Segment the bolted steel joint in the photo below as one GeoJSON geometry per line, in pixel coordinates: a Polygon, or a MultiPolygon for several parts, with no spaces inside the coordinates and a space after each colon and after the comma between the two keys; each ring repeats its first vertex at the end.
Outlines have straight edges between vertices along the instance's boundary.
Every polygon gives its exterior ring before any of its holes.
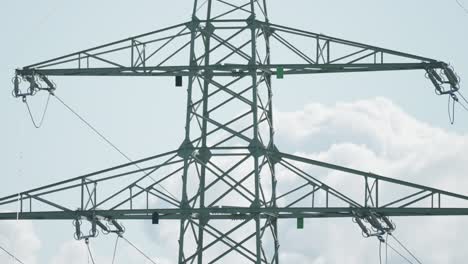
{"type": "Polygon", "coordinates": [[[212,155],[211,151],[206,147],[202,147],[201,149],[197,151],[195,155],[197,159],[205,164],[211,159],[212,155]]]}
{"type": "Polygon", "coordinates": [[[269,159],[272,164],[276,164],[279,163],[282,159],[279,153],[280,153],[277,147],[273,144],[270,144],[267,151],[268,155],[267,153],[269,159]]]}
{"type": "Polygon", "coordinates": [[[185,159],[189,157],[193,154],[194,150],[194,149],[193,145],[189,139],[184,140],[184,141],[179,148],[177,152],[178,156],[179,156],[185,159]]]}
{"type": "Polygon", "coordinates": [[[259,157],[265,155],[266,150],[262,143],[257,139],[253,140],[252,140],[248,147],[249,152],[255,157],[259,157]]]}
{"type": "Polygon", "coordinates": [[[258,28],[259,23],[258,19],[257,21],[254,14],[253,14],[247,18],[246,21],[248,27],[252,29],[258,28]]]}
{"type": "Polygon", "coordinates": [[[199,29],[200,21],[196,16],[193,16],[191,21],[186,23],[187,24],[185,24],[188,29],[193,32],[198,30],[199,29]]]}

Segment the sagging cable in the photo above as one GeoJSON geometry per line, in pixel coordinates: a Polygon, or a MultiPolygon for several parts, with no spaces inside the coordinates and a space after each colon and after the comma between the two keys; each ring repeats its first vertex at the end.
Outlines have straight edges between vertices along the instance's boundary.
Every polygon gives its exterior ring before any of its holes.
{"type": "Polygon", "coordinates": [[[36,128],[40,128],[42,125],[45,118],[49,103],[50,97],[54,92],[57,86],[44,75],[39,75],[23,76],[21,79],[17,74],[12,80],[14,87],[12,93],[13,96],[17,98],[21,98],[24,104],[26,104],[29,115],[33,124],[36,128]],[[39,120],[35,120],[34,116],[33,116],[31,108],[26,97],[35,95],[39,91],[46,91],[49,93],[42,115],[39,120]],[[20,84],[22,79],[26,81],[29,83],[29,87],[27,88],[26,92],[21,91],[20,84]],[[45,83],[45,87],[41,86],[45,83]]]}
{"type": "Polygon", "coordinates": [[[389,235],[403,248],[406,252],[410,254],[412,258],[418,262],[419,264],[423,264],[422,263],[409,249],[392,234],[390,233],[389,235]]]}
{"type": "Polygon", "coordinates": [[[468,8],[465,7],[459,0],[455,0],[457,4],[464,12],[468,14],[468,8]]]}
{"type": "Polygon", "coordinates": [[[387,246],[391,249],[402,258],[405,260],[410,264],[415,264],[411,261],[396,249],[388,243],[387,242],[387,246]]]}
{"type": "MultiPolygon", "coordinates": [[[[53,94],[56,99],[67,109],[82,122],[90,129],[99,137],[128,161],[133,163],[134,161],[119,148],[113,143],[96,128],[76,111],[70,106],[64,102],[64,100],[59,97],[55,94],[53,94]]],[[[157,186],[161,187],[167,194],[177,201],[177,197],[164,187],[161,183],[157,183],[157,186]]],[[[147,174],[147,175],[152,181],[156,183],[157,182],[151,175],[147,174]]],[[[133,165],[137,168],[141,170],[142,169],[138,164],[134,163],[133,165]]]]}
{"type": "Polygon", "coordinates": [[[455,123],[455,103],[458,101],[452,98],[454,97],[450,96],[448,98],[448,114],[449,120],[452,125],[455,123]]]}
{"type": "Polygon", "coordinates": [[[120,236],[119,234],[120,237],[136,250],[143,256],[152,263],[154,264],[158,264],[153,260],[140,249],[121,234],[120,236]]]}
{"type": "Polygon", "coordinates": [[[26,106],[31,120],[35,128],[39,129],[43,124],[48,108],[49,103],[51,95],[49,92],[49,94],[41,117],[38,122],[34,117],[33,115],[29,104],[26,97],[23,97],[23,102],[24,102],[26,106]]]}
{"type": "Polygon", "coordinates": [[[86,238],[85,241],[86,246],[88,251],[88,255],[90,258],[93,264],[96,264],[93,257],[89,244],[89,238],[86,238]]]}
{"type": "Polygon", "coordinates": [[[1,246],[0,245],[0,249],[3,251],[15,260],[15,262],[22,263],[20,264],[25,264],[25,263],[18,259],[15,255],[11,253],[7,250],[1,246]]]}
{"type": "Polygon", "coordinates": [[[112,264],[116,263],[115,262],[116,255],[118,243],[118,241],[120,237],[120,235],[117,235],[116,238],[114,249],[112,261],[112,264]]]}

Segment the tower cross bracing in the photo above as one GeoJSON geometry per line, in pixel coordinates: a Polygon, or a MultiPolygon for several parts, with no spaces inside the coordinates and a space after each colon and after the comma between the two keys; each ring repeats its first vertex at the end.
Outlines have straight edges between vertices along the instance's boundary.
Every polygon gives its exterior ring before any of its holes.
{"type": "Polygon", "coordinates": [[[13,94],[24,100],[38,92],[57,92],[51,76],[92,76],[175,77],[177,86],[185,85],[187,92],[184,141],[172,151],[27,191],[0,199],[0,220],[17,219],[16,207],[19,203],[19,219],[74,220],[76,239],[88,239],[96,236],[98,231],[120,233],[124,231],[119,221],[130,220],[179,221],[178,263],[225,263],[231,261],[238,263],[279,263],[281,236],[278,229],[282,219],[297,219],[299,225],[306,218],[354,218],[365,236],[382,236],[395,228],[389,217],[397,216],[468,215],[467,196],[282,152],[274,142],[273,91],[274,79],[295,75],[412,70],[423,70],[438,94],[457,98],[460,80],[448,64],[437,60],[270,23],[266,0],[241,0],[233,1],[215,0],[194,1],[191,21],[30,65],[17,70],[13,94]],[[318,168],[334,171],[340,177],[356,177],[355,185],[343,190],[329,185],[314,172],[318,168]],[[292,186],[285,177],[298,179],[292,186]],[[399,190],[395,195],[389,196],[395,189],[399,190]]]}

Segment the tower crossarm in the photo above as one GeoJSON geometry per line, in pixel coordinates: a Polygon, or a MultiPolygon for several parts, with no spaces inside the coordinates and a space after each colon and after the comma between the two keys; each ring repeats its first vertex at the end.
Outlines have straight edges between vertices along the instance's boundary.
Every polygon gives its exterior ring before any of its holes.
{"type": "Polygon", "coordinates": [[[433,188],[285,153],[279,151],[274,141],[273,78],[281,79],[291,75],[412,70],[423,70],[434,86],[437,93],[449,95],[456,102],[460,79],[446,62],[270,23],[266,1],[246,0],[233,1],[219,0],[195,1],[191,21],[30,65],[16,70],[13,95],[27,102],[27,98],[42,90],[54,94],[56,87],[51,76],[122,76],[175,77],[175,86],[186,87],[187,94],[184,138],[177,150],[104,170],[0,198],[0,220],[24,219],[72,220],[75,227],[75,238],[88,240],[99,232],[120,234],[125,230],[118,220],[132,220],[151,219],[154,225],[161,220],[175,220],[179,222],[178,263],[280,263],[279,219],[297,219],[298,229],[302,227],[304,218],[351,218],[358,224],[364,235],[382,237],[396,229],[388,217],[397,216],[449,215],[468,215],[468,196],[433,188]],[[90,233],[81,231],[90,226],[90,233]]]}
{"type": "Polygon", "coordinates": [[[181,160],[174,151],[63,181],[0,198],[0,220],[27,219],[71,220],[82,219],[95,219],[134,220],[151,219],[154,213],[158,213],[159,219],[180,220],[188,215],[194,219],[208,215],[210,219],[247,219],[256,214],[260,214],[264,219],[273,216],[280,218],[325,218],[358,217],[374,214],[381,216],[433,216],[468,215],[468,196],[350,168],[281,152],[264,150],[266,157],[278,165],[278,182],[280,187],[276,198],[277,206],[269,200],[260,208],[228,206],[194,207],[186,208],[180,207],[178,200],[167,193],[162,185],[174,178],[181,168],[181,160]],[[350,184],[345,191],[326,183],[322,178],[329,178],[333,175],[350,184]],[[284,177],[296,179],[294,187],[283,183],[284,177]],[[129,169],[135,164],[140,164],[142,169],[136,170],[129,169]],[[327,177],[316,171],[317,168],[325,169],[327,177]],[[142,177],[136,177],[140,172],[145,172],[142,177]]]}
{"type": "Polygon", "coordinates": [[[14,93],[18,98],[30,95],[41,89],[49,91],[55,89],[55,84],[47,78],[54,76],[201,76],[207,71],[212,76],[238,77],[251,75],[255,71],[259,76],[274,75],[281,79],[285,75],[388,71],[411,70],[424,70],[439,94],[452,94],[459,89],[459,78],[447,63],[433,59],[342,39],[293,28],[250,19],[242,20],[210,20],[209,22],[195,18],[192,21],[102,45],[23,67],[16,70],[14,93]],[[251,58],[248,51],[251,40],[240,45],[239,41],[253,26],[256,30],[258,38],[269,38],[269,48],[277,54],[274,59],[251,58]],[[195,40],[211,37],[214,43],[211,48],[199,54],[190,65],[184,63],[190,52],[190,42],[193,31],[195,40]],[[217,51],[226,55],[208,63],[203,63],[209,52],[213,58],[217,51]],[[22,89],[20,84],[22,80],[29,82],[29,89],[22,89]]]}

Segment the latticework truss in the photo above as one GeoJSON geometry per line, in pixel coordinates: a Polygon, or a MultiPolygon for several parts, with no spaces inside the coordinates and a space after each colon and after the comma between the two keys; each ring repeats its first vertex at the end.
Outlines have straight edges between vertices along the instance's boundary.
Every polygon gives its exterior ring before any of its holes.
{"type": "Polygon", "coordinates": [[[236,1],[208,0],[202,3],[195,1],[192,21],[31,65],[17,70],[14,95],[24,98],[42,90],[54,93],[55,87],[49,76],[175,76],[178,86],[186,79],[187,94],[185,139],[177,149],[166,153],[6,197],[0,199],[0,219],[16,219],[18,202],[20,203],[19,219],[75,219],[77,239],[93,236],[98,228],[108,232],[124,232],[116,220],[180,220],[178,263],[210,263],[234,260],[238,263],[279,263],[279,220],[287,218],[311,218],[348,217],[356,219],[366,236],[381,235],[394,229],[389,216],[468,215],[466,196],[280,152],[274,142],[272,88],[273,78],[283,78],[288,75],[351,72],[409,70],[424,70],[438,93],[454,97],[459,88],[458,78],[445,62],[269,23],[265,1],[236,1]],[[335,188],[321,177],[317,169],[331,170],[334,177],[355,177],[354,186],[335,188]],[[90,233],[83,233],[79,220],[88,220],[92,227],[90,233]],[[298,179],[295,184],[283,179],[287,177],[298,179]],[[22,89],[21,80],[28,82],[28,87],[22,89]]]}

